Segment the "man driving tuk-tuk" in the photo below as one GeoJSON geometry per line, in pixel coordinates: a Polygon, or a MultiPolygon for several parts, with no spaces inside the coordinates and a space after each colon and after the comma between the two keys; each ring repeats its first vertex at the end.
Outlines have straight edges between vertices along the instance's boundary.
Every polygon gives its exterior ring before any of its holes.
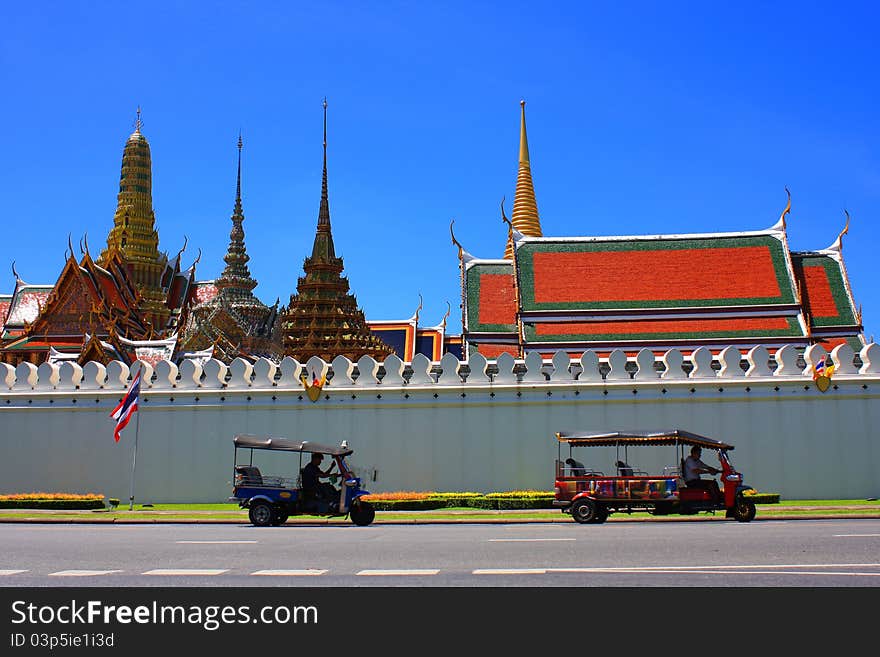
{"type": "Polygon", "coordinates": [[[311,453],[310,462],[301,470],[301,483],[304,501],[314,500],[330,502],[338,498],[339,491],[330,482],[321,482],[321,478],[328,478],[337,476],[332,471],[335,465],[335,460],[325,472],[319,468],[325,456],[320,453],[311,453]]]}

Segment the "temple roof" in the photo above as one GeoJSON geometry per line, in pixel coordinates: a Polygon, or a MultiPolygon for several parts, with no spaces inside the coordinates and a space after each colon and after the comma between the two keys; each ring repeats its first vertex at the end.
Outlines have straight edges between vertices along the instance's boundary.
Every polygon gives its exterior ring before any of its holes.
{"type": "Polygon", "coordinates": [[[783,233],[771,230],[755,232],[552,239],[521,237],[516,244],[517,273],[523,312],[616,310],[685,308],[776,307],[797,305],[797,296],[783,233]]]}
{"type": "Polygon", "coordinates": [[[194,284],[194,297],[197,303],[201,304],[215,298],[219,292],[215,280],[206,280],[204,281],[196,281],[194,284]]]}
{"type": "Polygon", "coordinates": [[[53,289],[53,285],[31,285],[18,280],[15,289],[11,297],[4,325],[4,333],[10,330],[23,329],[25,325],[33,323],[39,315],[53,289]]]}
{"type": "Polygon", "coordinates": [[[517,301],[514,288],[514,268],[512,260],[484,260],[472,259],[464,265],[465,300],[465,314],[466,328],[469,333],[507,333],[516,331],[517,301]]]}
{"type": "Polygon", "coordinates": [[[12,303],[13,298],[13,294],[0,294],[0,333],[2,333],[2,328],[5,324],[5,321],[12,303]]]}

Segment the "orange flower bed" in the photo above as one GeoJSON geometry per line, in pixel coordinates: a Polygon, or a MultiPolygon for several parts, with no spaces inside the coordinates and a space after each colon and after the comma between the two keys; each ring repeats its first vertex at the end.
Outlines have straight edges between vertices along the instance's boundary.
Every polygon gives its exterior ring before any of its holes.
{"type": "Polygon", "coordinates": [[[0,495],[0,501],[33,500],[99,500],[104,499],[104,495],[91,493],[83,494],[61,493],[31,492],[33,493],[4,494],[0,495]]]}
{"type": "Polygon", "coordinates": [[[398,501],[396,500],[405,501],[423,500],[435,497],[437,493],[433,492],[399,491],[394,492],[380,493],[363,496],[363,499],[369,501],[398,501]]]}

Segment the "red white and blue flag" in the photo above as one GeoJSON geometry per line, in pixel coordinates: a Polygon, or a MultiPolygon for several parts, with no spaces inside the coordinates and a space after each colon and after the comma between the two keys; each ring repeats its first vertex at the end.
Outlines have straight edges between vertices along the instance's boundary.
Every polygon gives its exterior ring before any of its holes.
{"type": "Polygon", "coordinates": [[[132,415],[138,410],[138,403],[140,390],[141,374],[140,369],[136,374],[126,394],[110,415],[116,422],[116,426],[114,430],[114,437],[117,443],[120,439],[120,432],[126,427],[130,420],[132,415]]]}

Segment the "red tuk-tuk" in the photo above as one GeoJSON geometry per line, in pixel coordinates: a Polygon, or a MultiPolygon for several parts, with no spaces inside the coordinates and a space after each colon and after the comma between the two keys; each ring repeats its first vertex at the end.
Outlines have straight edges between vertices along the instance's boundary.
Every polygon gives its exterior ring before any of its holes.
{"type": "Polygon", "coordinates": [[[558,447],[554,504],[579,523],[603,523],[611,513],[645,511],[655,515],[680,514],[687,515],[703,512],[725,511],[727,516],[742,522],[749,522],[755,517],[756,508],[746,492],[754,489],[743,484],[743,475],[736,471],[727,453],[735,446],[677,429],[658,432],[557,433],[558,447]],[[688,487],[684,480],[685,450],[694,446],[716,452],[721,466],[722,487],[688,487]],[[673,447],[676,459],[659,474],[653,474],[633,468],[628,463],[628,450],[632,447],[673,447]],[[602,471],[585,466],[574,458],[576,447],[615,447],[614,474],[607,475],[602,471]],[[563,445],[568,447],[569,458],[563,461],[563,445]]]}

